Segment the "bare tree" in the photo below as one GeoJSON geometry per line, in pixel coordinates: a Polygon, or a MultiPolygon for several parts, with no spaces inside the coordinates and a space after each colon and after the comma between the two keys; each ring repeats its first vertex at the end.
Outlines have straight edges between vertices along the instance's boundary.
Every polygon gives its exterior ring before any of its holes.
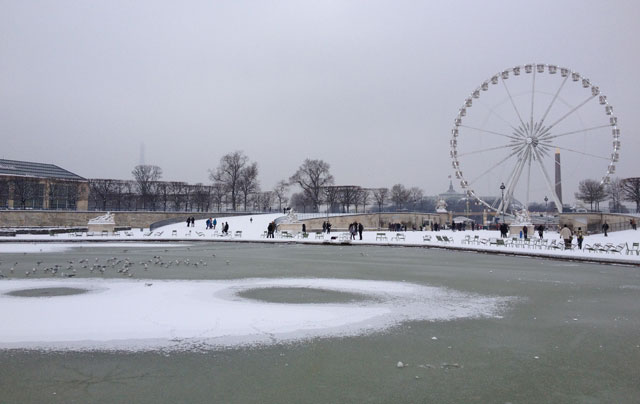
{"type": "Polygon", "coordinates": [[[273,190],[274,196],[278,201],[279,205],[279,210],[282,210],[282,205],[287,203],[288,199],[287,196],[289,185],[286,181],[282,180],[275,185],[275,186],[273,190]]]}
{"type": "Polygon", "coordinates": [[[414,211],[418,210],[418,206],[419,202],[421,202],[424,196],[423,191],[423,190],[417,187],[413,187],[408,190],[409,196],[409,202],[412,206],[412,210],[414,211]]]}
{"type": "Polygon", "coordinates": [[[212,182],[218,182],[224,184],[229,194],[230,192],[232,208],[235,211],[237,207],[237,195],[239,191],[239,184],[242,170],[248,162],[248,157],[241,151],[237,151],[224,155],[221,159],[219,165],[215,171],[210,170],[210,178],[212,182]]]}
{"type": "Polygon", "coordinates": [[[605,200],[607,196],[604,186],[598,181],[590,179],[586,179],[579,182],[578,192],[575,193],[575,198],[582,201],[586,203],[590,203],[591,209],[589,210],[593,210],[594,202],[598,211],[599,211],[599,203],[605,200]]]}
{"type": "Polygon", "coordinates": [[[91,198],[94,202],[96,206],[101,206],[101,210],[106,210],[108,201],[112,199],[118,180],[108,179],[89,179],[89,190],[91,198]]]}
{"type": "Polygon", "coordinates": [[[219,182],[215,182],[212,186],[212,199],[213,203],[217,206],[217,211],[220,212],[223,202],[227,194],[225,185],[219,182]]]}
{"type": "Polygon", "coordinates": [[[34,179],[23,177],[14,177],[10,180],[13,193],[14,205],[17,200],[21,209],[25,209],[28,201],[32,201],[36,198],[38,189],[37,183],[34,179]]]}
{"type": "Polygon", "coordinates": [[[298,185],[306,196],[312,203],[313,210],[317,212],[322,199],[322,192],[325,186],[332,185],[334,181],[333,177],[330,173],[330,168],[329,164],[321,160],[316,160],[306,159],[298,169],[294,175],[290,177],[290,182],[298,185]]]}
{"type": "Polygon", "coordinates": [[[266,191],[264,192],[259,192],[254,194],[254,201],[258,208],[260,210],[265,212],[269,210],[272,204],[274,199],[274,195],[275,195],[273,191],[266,191]]]}
{"type": "Polygon", "coordinates": [[[328,206],[327,211],[333,212],[336,207],[339,197],[340,187],[334,186],[326,186],[323,190],[323,194],[325,202],[328,206]]]}
{"type": "Polygon", "coordinates": [[[359,203],[363,205],[362,206],[363,213],[366,213],[366,207],[370,201],[371,193],[369,189],[361,188],[358,197],[359,203]]]}
{"type": "Polygon", "coordinates": [[[624,194],[624,199],[628,201],[636,203],[636,213],[640,213],[640,177],[634,177],[622,180],[622,186],[624,194]]]}
{"type": "Polygon", "coordinates": [[[162,177],[162,170],[160,167],[153,165],[138,165],[133,169],[132,174],[137,186],[137,190],[141,198],[142,206],[143,210],[148,209],[149,205],[154,207],[156,200],[155,189],[154,184],[162,177]]]}
{"type": "Polygon", "coordinates": [[[378,211],[381,212],[389,193],[389,189],[387,188],[379,188],[373,190],[373,196],[378,206],[378,211]]]}
{"type": "Polygon", "coordinates": [[[405,186],[401,184],[395,184],[391,190],[391,199],[394,203],[396,205],[396,209],[398,209],[405,205],[409,200],[410,195],[409,190],[407,190],[405,186]]]}
{"type": "Polygon", "coordinates": [[[291,206],[296,210],[301,212],[306,213],[307,208],[314,208],[315,202],[309,198],[309,197],[304,191],[299,193],[294,193],[291,197],[291,206]]]}
{"type": "MultiPolygon", "coordinates": [[[[338,189],[339,190],[338,195],[339,202],[342,204],[343,211],[349,213],[350,209],[350,205],[354,204],[357,206],[358,201],[357,199],[360,187],[356,186],[339,186],[338,189]]],[[[357,207],[356,210],[357,213],[357,207]]]]}
{"type": "Polygon", "coordinates": [[[173,181],[168,183],[168,192],[170,193],[173,206],[174,211],[181,211],[184,203],[185,197],[185,188],[187,184],[183,182],[173,181]]]}
{"type": "Polygon", "coordinates": [[[8,207],[9,193],[9,181],[1,180],[0,181],[0,208],[4,208],[8,207]]]}
{"type": "Polygon", "coordinates": [[[248,210],[247,209],[247,204],[249,196],[253,193],[259,191],[258,172],[258,168],[257,163],[253,163],[248,165],[240,170],[240,177],[238,183],[238,187],[239,191],[242,196],[243,200],[244,211],[248,210]]]}
{"type": "Polygon", "coordinates": [[[201,183],[198,183],[192,186],[193,192],[193,202],[195,205],[197,211],[201,212],[208,211],[211,202],[212,186],[206,186],[201,183]]]}
{"type": "Polygon", "coordinates": [[[170,182],[156,182],[154,185],[155,193],[158,197],[159,200],[162,205],[162,210],[166,212],[168,207],[171,195],[170,188],[170,182]]]}
{"type": "Polygon", "coordinates": [[[619,178],[613,178],[610,182],[606,187],[606,192],[610,199],[612,203],[613,207],[613,212],[619,213],[623,211],[622,201],[624,197],[624,193],[622,184],[622,180],[619,178]]]}

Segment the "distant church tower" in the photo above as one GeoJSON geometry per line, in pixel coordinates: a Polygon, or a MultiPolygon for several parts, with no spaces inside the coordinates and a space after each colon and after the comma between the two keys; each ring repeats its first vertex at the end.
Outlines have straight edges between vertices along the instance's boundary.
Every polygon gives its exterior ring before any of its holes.
{"type": "MultiPolygon", "coordinates": [[[[556,148],[555,155],[555,191],[558,198],[561,204],[562,204],[562,192],[561,173],[561,169],[560,150],[556,148]]],[[[562,207],[558,207],[559,210],[562,207]]]]}

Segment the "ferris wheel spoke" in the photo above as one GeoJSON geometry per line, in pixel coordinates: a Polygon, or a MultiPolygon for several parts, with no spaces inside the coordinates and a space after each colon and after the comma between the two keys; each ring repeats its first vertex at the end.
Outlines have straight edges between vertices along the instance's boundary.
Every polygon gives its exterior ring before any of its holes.
{"type": "Polygon", "coordinates": [[[519,140],[519,138],[514,136],[502,133],[487,130],[469,126],[465,125],[460,125],[460,127],[468,128],[469,129],[474,130],[485,133],[490,134],[496,135],[508,138],[515,140],[519,140]]]}
{"type": "Polygon", "coordinates": [[[530,192],[531,172],[531,168],[533,156],[529,156],[531,157],[528,159],[527,176],[527,184],[526,193],[525,208],[527,212],[530,201],[530,192]]]}
{"type": "Polygon", "coordinates": [[[476,154],[482,153],[490,151],[493,151],[506,148],[512,148],[516,145],[514,144],[507,144],[505,145],[488,148],[478,150],[459,154],[458,157],[461,157],[476,154]]]}
{"type": "Polygon", "coordinates": [[[596,97],[598,95],[592,95],[579,104],[568,112],[545,129],[541,136],[546,135],[549,131],[551,129],[556,125],[578,110],[583,106],[596,97]]]}
{"type": "Polygon", "coordinates": [[[556,138],[570,135],[574,134],[587,132],[599,129],[610,127],[610,124],[603,124],[605,125],[601,125],[574,131],[566,132],[554,135],[547,134],[546,136],[542,137],[541,136],[541,140],[545,140],[544,141],[556,138]]]}
{"type": "Polygon", "coordinates": [[[507,189],[508,190],[507,194],[506,205],[507,209],[511,204],[512,199],[515,192],[515,188],[521,176],[526,163],[530,157],[530,148],[528,148],[524,151],[521,162],[515,176],[512,179],[510,184],[507,189]]]}
{"type": "Polygon", "coordinates": [[[537,157],[536,161],[542,173],[546,183],[548,189],[554,201],[559,212],[562,213],[562,204],[557,194],[556,195],[555,187],[553,186],[549,176],[542,162],[542,159],[539,153],[536,152],[537,157]]]}
{"type": "Polygon", "coordinates": [[[520,113],[516,106],[512,96],[508,88],[504,79],[501,79],[501,80],[506,91],[508,95],[512,105],[521,124],[523,128],[524,127],[526,126],[524,123],[520,113]]]}
{"type": "Polygon", "coordinates": [[[521,150],[519,149],[520,150],[515,150],[508,155],[504,158],[476,177],[471,181],[470,180],[469,185],[472,185],[481,178],[485,175],[489,173],[497,167],[499,166],[508,160],[515,155],[521,150]]]}
{"type": "Polygon", "coordinates": [[[569,77],[569,75],[567,75],[560,85],[553,98],[546,110],[540,122],[540,128],[542,128],[542,125],[555,102],[559,95],[559,94],[567,81],[569,77]]]}
{"type": "Polygon", "coordinates": [[[508,208],[510,199],[509,195],[513,190],[515,182],[516,177],[520,177],[518,173],[520,171],[524,161],[524,154],[521,154],[516,162],[513,170],[509,176],[507,180],[507,184],[505,189],[506,189],[504,194],[505,196],[501,201],[499,208],[499,210],[508,208]]]}
{"type": "Polygon", "coordinates": [[[503,122],[510,128],[514,131],[518,129],[512,124],[504,118],[493,109],[481,102],[478,102],[478,104],[483,106],[491,115],[494,115],[503,122]]]}
{"type": "Polygon", "coordinates": [[[556,146],[553,146],[559,149],[590,157],[598,158],[601,159],[606,160],[610,160],[610,157],[600,156],[588,153],[582,152],[577,150],[564,147],[556,146]]]}
{"type": "Polygon", "coordinates": [[[535,90],[535,86],[536,70],[533,70],[532,81],[532,86],[531,103],[530,124],[530,133],[533,133],[534,127],[533,123],[534,113],[535,90]]]}

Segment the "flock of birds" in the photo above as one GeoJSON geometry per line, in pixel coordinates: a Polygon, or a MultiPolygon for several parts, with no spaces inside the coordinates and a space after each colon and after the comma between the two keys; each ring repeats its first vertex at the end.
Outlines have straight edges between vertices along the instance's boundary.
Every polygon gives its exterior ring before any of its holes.
{"type": "MultiPolygon", "coordinates": [[[[144,271],[148,271],[151,266],[166,268],[177,267],[182,265],[194,268],[207,267],[207,262],[202,259],[192,262],[189,258],[181,259],[166,259],[159,255],[155,255],[146,261],[142,261],[136,262],[129,258],[110,257],[103,261],[96,257],[92,262],[86,258],[78,260],[69,260],[64,264],[43,265],[43,261],[36,261],[36,266],[24,271],[24,276],[29,277],[37,275],[50,275],[54,277],[71,278],[83,272],[87,274],[103,275],[108,272],[120,274],[127,277],[133,277],[136,269],[144,271]]],[[[0,279],[18,276],[20,272],[16,269],[20,265],[18,261],[14,262],[9,268],[7,274],[3,273],[3,264],[0,260],[0,279]]],[[[225,265],[230,265],[231,261],[225,259],[225,265]]],[[[211,257],[216,258],[215,253],[211,257]]]]}

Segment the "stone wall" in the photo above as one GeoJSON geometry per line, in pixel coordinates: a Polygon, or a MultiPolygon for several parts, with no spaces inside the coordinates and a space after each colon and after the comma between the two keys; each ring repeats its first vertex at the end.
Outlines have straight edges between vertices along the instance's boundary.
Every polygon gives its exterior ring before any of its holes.
{"type": "MultiPolygon", "coordinates": [[[[41,226],[46,227],[69,226],[87,226],[89,220],[107,213],[103,211],[56,211],[34,210],[6,210],[0,212],[0,227],[36,227],[41,226]]],[[[114,212],[116,227],[148,228],[152,224],[159,221],[170,219],[174,219],[180,221],[192,216],[198,219],[210,217],[222,217],[236,214],[212,212],[201,213],[191,212],[154,212],[131,211],[127,212],[114,212]]]]}

